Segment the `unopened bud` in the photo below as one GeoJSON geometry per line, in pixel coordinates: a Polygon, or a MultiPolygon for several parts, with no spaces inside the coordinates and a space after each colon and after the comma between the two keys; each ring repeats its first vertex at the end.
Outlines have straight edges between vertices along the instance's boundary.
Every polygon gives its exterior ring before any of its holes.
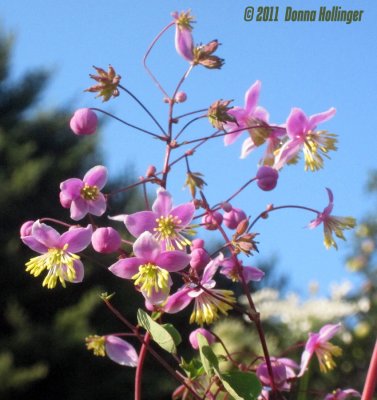
{"type": "Polygon", "coordinates": [[[187,94],[185,92],[181,91],[177,93],[174,99],[176,103],[182,103],[186,101],[187,99],[187,94]]]}
{"type": "Polygon", "coordinates": [[[83,108],[76,110],[70,121],[70,127],[73,132],[77,135],[91,135],[96,131],[98,123],[98,119],[96,113],[89,108],[83,108]]]}
{"type": "Polygon", "coordinates": [[[242,210],[238,208],[233,208],[228,212],[224,213],[223,220],[224,224],[230,229],[236,229],[239,223],[247,218],[245,212],[242,210]]]}
{"type": "Polygon", "coordinates": [[[117,251],[121,244],[121,237],[117,231],[111,227],[103,227],[96,229],[92,236],[92,245],[95,251],[99,253],[111,253],[117,251]]]}
{"type": "Polygon", "coordinates": [[[200,334],[204,336],[207,340],[209,345],[215,342],[216,340],[215,336],[209,331],[204,328],[199,328],[195,330],[189,335],[189,340],[192,347],[196,350],[199,348],[198,340],[197,335],[200,334]]]}
{"type": "Polygon", "coordinates": [[[243,235],[247,230],[249,225],[249,221],[247,218],[243,220],[237,225],[236,232],[236,234],[240,236],[241,235],[243,235]]]}
{"type": "Polygon", "coordinates": [[[221,202],[221,207],[225,212],[229,212],[233,209],[232,208],[231,204],[227,202],[223,202],[222,204],[221,202]]]}
{"type": "Polygon", "coordinates": [[[209,212],[204,215],[202,219],[202,223],[204,224],[204,228],[208,230],[216,230],[221,224],[223,220],[223,215],[216,211],[212,212],[209,212]]]}
{"type": "Polygon", "coordinates": [[[267,191],[273,190],[276,187],[279,174],[277,170],[271,167],[267,166],[263,166],[258,169],[256,177],[257,179],[257,184],[262,190],[267,191]]]}
{"type": "Polygon", "coordinates": [[[146,177],[149,178],[154,177],[156,173],[156,167],[153,165],[149,165],[151,166],[148,166],[146,173],[146,177]]]}

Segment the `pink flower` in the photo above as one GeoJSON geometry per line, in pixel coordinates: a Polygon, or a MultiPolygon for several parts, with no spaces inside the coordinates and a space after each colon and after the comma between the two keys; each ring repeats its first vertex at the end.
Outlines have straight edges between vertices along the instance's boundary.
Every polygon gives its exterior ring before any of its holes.
{"type": "Polygon", "coordinates": [[[170,251],[162,251],[160,244],[149,231],[144,231],[135,242],[133,246],[135,257],[125,258],[121,259],[108,268],[112,273],[117,276],[124,279],[133,279],[135,284],[140,290],[147,301],[153,305],[163,303],[169,294],[172,283],[169,272],[176,272],[185,268],[190,263],[190,256],[184,252],[176,250],[170,251]]]}
{"type": "Polygon", "coordinates": [[[228,134],[224,136],[224,141],[225,145],[230,145],[241,135],[244,130],[248,130],[255,143],[259,141],[256,136],[258,130],[254,129],[249,129],[249,127],[254,127],[260,124],[261,121],[265,123],[268,119],[268,113],[264,108],[257,106],[261,85],[261,81],[256,81],[247,91],[245,94],[245,103],[244,108],[238,107],[231,108],[228,113],[237,119],[237,123],[231,122],[226,123],[224,127],[228,134]]]}
{"type": "Polygon", "coordinates": [[[91,335],[86,338],[86,346],[88,350],[93,350],[94,355],[103,357],[106,355],[113,361],[123,366],[136,367],[138,363],[138,356],[133,346],[126,341],[114,335],[99,336],[97,335],[91,335]]]}
{"type": "Polygon", "coordinates": [[[101,216],[106,211],[106,200],[104,195],[99,191],[105,186],[107,179],[107,169],[103,166],[98,166],[91,168],[85,175],[83,180],[76,178],[71,178],[65,181],[60,184],[60,199],[61,205],[65,208],[70,208],[70,215],[73,220],[77,221],[85,217],[87,213],[97,216],[101,216]]]}
{"type": "Polygon", "coordinates": [[[47,274],[43,281],[42,286],[46,286],[50,289],[55,287],[58,281],[65,287],[65,281],[75,283],[82,282],[84,275],[84,268],[79,256],[75,254],[85,249],[89,244],[91,239],[92,229],[91,224],[84,228],[73,228],[69,230],[61,235],[53,228],[37,220],[33,225],[30,234],[26,236],[21,236],[21,239],[27,246],[41,255],[33,258],[26,264],[26,271],[36,277],[46,270],[47,274]]]}
{"type": "Polygon", "coordinates": [[[242,261],[237,259],[231,258],[227,258],[222,261],[221,266],[220,273],[224,275],[229,279],[235,282],[240,280],[239,271],[239,266],[241,266],[241,270],[246,283],[253,281],[257,282],[264,278],[265,273],[258,268],[250,266],[243,266],[242,261]]]}
{"type": "Polygon", "coordinates": [[[305,372],[313,355],[316,354],[320,367],[321,372],[326,372],[333,369],[336,366],[332,356],[338,356],[342,354],[341,348],[330,343],[329,341],[341,328],[341,323],[336,324],[328,324],[322,327],[318,333],[309,333],[309,338],[306,343],[304,351],[302,355],[300,369],[299,377],[303,375],[305,372]]]}
{"type": "Polygon", "coordinates": [[[186,245],[191,245],[190,241],[181,234],[184,233],[193,234],[193,231],[189,225],[194,215],[195,207],[192,202],[177,206],[173,208],[171,195],[163,188],[157,189],[157,197],[152,207],[152,211],[143,211],[125,216],[124,221],[126,227],[131,234],[136,237],[140,236],[145,231],[151,232],[158,241],[162,242],[166,249],[172,250],[176,248],[180,249],[184,249],[186,245]]]}
{"type": "Polygon", "coordinates": [[[279,176],[279,174],[277,170],[271,167],[267,166],[261,166],[258,170],[256,175],[257,183],[258,187],[264,191],[270,191],[274,189],[276,187],[279,176]]]}
{"type": "Polygon", "coordinates": [[[305,161],[305,170],[309,169],[313,171],[323,168],[323,157],[329,158],[327,153],[331,150],[336,150],[336,135],[323,131],[316,131],[317,125],[330,119],[334,116],[336,112],[335,108],[331,108],[324,112],[307,117],[305,113],[300,108],[293,108],[286,122],[287,134],[289,139],[281,148],[276,158],[274,167],[279,170],[286,164],[291,162],[295,162],[301,150],[303,149],[305,161]]]}
{"type": "Polygon", "coordinates": [[[345,241],[343,230],[348,229],[352,229],[356,224],[356,220],[352,217],[342,217],[332,216],[331,214],[334,205],[333,200],[333,194],[330,189],[326,188],[328,194],[329,200],[328,206],[324,209],[322,213],[318,213],[318,215],[316,219],[310,222],[311,223],[307,226],[311,229],[315,228],[322,223],[324,227],[324,243],[326,248],[328,249],[332,246],[337,250],[337,245],[333,237],[333,233],[335,233],[335,236],[345,241]]]}
{"type": "MultiPolygon", "coordinates": [[[[270,360],[273,373],[275,387],[279,390],[285,391],[289,391],[291,387],[289,380],[296,376],[295,370],[299,368],[296,362],[288,358],[279,358],[271,357],[270,360]]],[[[266,362],[263,362],[257,367],[256,374],[263,386],[271,387],[271,381],[266,362]]]]}
{"type": "Polygon", "coordinates": [[[195,285],[195,283],[189,283],[183,287],[174,294],[169,297],[164,307],[164,311],[168,313],[176,313],[182,310],[188,306],[193,299],[194,301],[194,309],[190,318],[190,323],[196,322],[200,325],[206,324],[210,324],[219,317],[219,312],[226,315],[236,301],[234,297],[233,292],[229,290],[215,289],[216,282],[213,278],[219,266],[223,260],[223,255],[221,254],[209,262],[207,266],[205,267],[200,281],[200,285],[195,285]]]}
{"type": "Polygon", "coordinates": [[[73,116],[70,121],[70,127],[76,135],[91,135],[96,131],[98,123],[98,118],[94,111],[88,108],[83,108],[76,110],[73,116]]]}
{"type": "Polygon", "coordinates": [[[220,225],[222,224],[223,218],[222,214],[216,211],[207,211],[205,215],[203,216],[202,221],[203,227],[208,230],[217,230],[220,225]]]}
{"type": "Polygon", "coordinates": [[[216,340],[215,336],[209,331],[207,329],[201,328],[197,328],[197,329],[191,332],[189,336],[189,340],[192,347],[196,350],[199,348],[198,341],[198,337],[197,339],[198,334],[200,334],[204,336],[207,340],[209,344],[213,344],[216,340]]]}
{"type": "Polygon", "coordinates": [[[349,397],[361,397],[360,393],[357,391],[353,389],[346,389],[344,390],[338,389],[336,390],[335,390],[331,393],[327,394],[324,400],[343,400],[349,397]]]}
{"type": "Polygon", "coordinates": [[[206,250],[204,248],[204,241],[200,239],[195,239],[192,241],[191,252],[190,254],[191,256],[190,266],[198,272],[203,270],[206,265],[210,262],[210,256],[206,250]]]}
{"type": "Polygon", "coordinates": [[[92,245],[95,251],[102,253],[110,253],[114,252],[120,248],[121,242],[121,237],[119,233],[115,229],[111,227],[103,227],[96,229],[92,236],[92,245]]]}
{"type": "Polygon", "coordinates": [[[181,56],[187,61],[192,62],[194,57],[193,50],[192,26],[191,25],[194,19],[190,14],[190,10],[186,12],[181,12],[179,15],[178,12],[173,13],[172,15],[175,21],[176,30],[175,31],[175,46],[177,53],[181,56]]]}

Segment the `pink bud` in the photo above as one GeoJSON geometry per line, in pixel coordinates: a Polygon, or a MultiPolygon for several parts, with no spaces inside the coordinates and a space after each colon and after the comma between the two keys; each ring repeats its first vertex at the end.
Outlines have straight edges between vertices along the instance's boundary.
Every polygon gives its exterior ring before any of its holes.
{"type": "Polygon", "coordinates": [[[70,127],[73,132],[77,135],[91,135],[96,131],[98,123],[98,118],[94,111],[88,108],[81,108],[76,111],[70,121],[70,127]]]}
{"type": "Polygon", "coordinates": [[[204,243],[205,243],[203,239],[200,239],[199,238],[192,240],[191,245],[191,247],[192,251],[193,249],[204,248],[204,243]]]}
{"type": "Polygon", "coordinates": [[[181,91],[179,91],[176,95],[174,99],[176,103],[182,103],[186,101],[187,99],[187,94],[185,92],[181,91]]]}
{"type": "Polygon", "coordinates": [[[218,229],[218,226],[220,226],[223,220],[223,215],[216,211],[212,212],[208,212],[204,215],[202,219],[202,223],[204,224],[204,228],[208,230],[214,230],[218,229]]]}
{"type": "MultiPolygon", "coordinates": [[[[273,373],[274,381],[275,385],[280,386],[286,381],[287,377],[286,369],[283,363],[281,363],[275,359],[271,358],[271,365],[273,373]]],[[[267,386],[271,386],[270,376],[268,370],[267,364],[264,362],[257,367],[256,374],[259,379],[262,383],[262,384],[267,386]]]]}
{"type": "Polygon", "coordinates": [[[269,191],[274,189],[276,186],[279,175],[278,171],[271,167],[267,166],[263,166],[258,169],[256,177],[257,179],[257,184],[259,188],[265,191],[269,191]]]}
{"type": "Polygon", "coordinates": [[[203,248],[194,248],[191,253],[191,259],[190,263],[191,267],[197,270],[201,270],[202,269],[209,263],[211,259],[207,251],[203,248]]]}
{"type": "Polygon", "coordinates": [[[227,202],[223,202],[221,205],[221,208],[226,212],[230,212],[232,210],[232,206],[231,204],[227,202]]]}
{"type": "Polygon", "coordinates": [[[120,248],[121,242],[121,237],[117,231],[111,227],[105,227],[96,229],[92,236],[92,245],[95,251],[99,253],[110,253],[114,252],[120,248]]]}
{"type": "Polygon", "coordinates": [[[207,340],[209,344],[211,344],[215,342],[216,340],[215,336],[209,331],[203,328],[199,328],[195,330],[189,335],[189,340],[191,344],[192,347],[196,350],[199,348],[197,336],[199,334],[203,335],[207,340]]]}
{"type": "Polygon", "coordinates": [[[151,178],[149,177],[154,177],[156,173],[156,167],[152,165],[148,166],[146,173],[146,177],[151,178]]]}
{"type": "Polygon", "coordinates": [[[177,53],[181,56],[187,61],[191,62],[194,58],[193,51],[193,40],[192,35],[190,29],[185,28],[180,26],[176,23],[175,42],[175,46],[177,53]]]}
{"type": "Polygon", "coordinates": [[[30,236],[32,233],[32,227],[35,221],[29,220],[22,224],[21,228],[20,229],[20,234],[21,238],[23,237],[30,236]]]}
{"type": "Polygon", "coordinates": [[[225,212],[223,216],[223,221],[226,226],[230,229],[236,229],[239,223],[244,220],[247,219],[246,215],[244,211],[238,208],[232,208],[230,212],[225,212]]]}

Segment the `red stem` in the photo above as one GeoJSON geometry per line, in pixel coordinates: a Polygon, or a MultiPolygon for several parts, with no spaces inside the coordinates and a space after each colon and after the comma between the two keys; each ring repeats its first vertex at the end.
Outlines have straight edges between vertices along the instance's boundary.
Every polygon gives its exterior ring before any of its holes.
{"type": "Polygon", "coordinates": [[[374,349],[370,363],[363,391],[361,400],[372,400],[377,380],[377,341],[376,341],[374,349]]]}
{"type": "Polygon", "coordinates": [[[150,341],[151,337],[150,333],[148,332],[147,332],[144,338],[144,340],[140,350],[138,363],[135,375],[135,395],[134,399],[137,400],[141,400],[141,391],[142,375],[145,358],[148,350],[148,345],[150,341]]]}

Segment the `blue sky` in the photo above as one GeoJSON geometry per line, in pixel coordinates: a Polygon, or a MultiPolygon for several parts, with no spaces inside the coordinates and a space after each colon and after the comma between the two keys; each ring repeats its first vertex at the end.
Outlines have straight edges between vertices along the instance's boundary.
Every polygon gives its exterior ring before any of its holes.
{"type": "MultiPolygon", "coordinates": [[[[283,124],[292,107],[300,107],[309,115],[336,107],[337,115],[322,127],[339,135],[339,149],[325,164],[325,170],[315,173],[304,172],[302,164],[282,170],[277,189],[269,193],[263,193],[255,187],[248,187],[233,204],[255,217],[268,202],[276,205],[299,204],[323,210],[327,203],[326,187],[331,187],[335,196],[334,214],[361,217],[373,204],[364,191],[368,171],[376,168],[375,114],[377,86],[377,23],[377,8],[373,0],[344,1],[305,0],[253,2],[253,6],[279,6],[279,22],[244,22],[243,17],[245,8],[250,3],[239,0],[197,1],[173,1],[169,0],[128,2],[116,0],[110,2],[67,0],[63,2],[36,0],[29,2],[18,0],[3,3],[0,17],[6,30],[16,34],[12,68],[15,77],[32,68],[44,67],[52,71],[52,80],[40,105],[41,110],[62,106],[77,107],[102,107],[131,123],[154,131],[154,125],[131,100],[122,94],[117,100],[103,105],[90,94],[81,91],[92,84],[88,77],[93,65],[106,68],[111,63],[121,76],[123,85],[139,96],[162,124],[166,126],[167,108],[158,89],[143,70],[142,58],[153,37],[171,20],[170,12],[190,9],[197,20],[194,31],[195,41],[204,43],[216,38],[222,43],[217,53],[227,61],[221,71],[210,71],[200,67],[196,68],[183,87],[188,96],[187,102],[176,108],[179,113],[207,107],[216,99],[234,99],[234,105],[243,105],[244,92],[258,79],[262,81],[260,104],[269,110],[271,122],[283,124]],[[345,10],[364,10],[362,21],[349,24],[338,22],[284,22],[284,12],[286,5],[298,9],[317,10],[322,6],[340,6],[345,10]]],[[[313,216],[299,211],[289,210],[276,213],[258,225],[260,258],[279,257],[278,272],[288,274],[292,288],[304,293],[310,280],[317,280],[325,293],[330,282],[339,281],[351,277],[343,266],[348,247],[341,242],[339,251],[325,249],[322,243],[322,230],[310,231],[304,228],[313,216]]],[[[227,197],[255,173],[260,153],[253,154],[245,160],[239,160],[242,139],[225,149],[220,138],[198,152],[191,162],[191,170],[203,172],[208,185],[207,196],[212,204],[227,197]]],[[[154,164],[160,169],[163,157],[163,145],[109,120],[101,134],[101,144],[110,173],[114,176],[131,171],[136,176],[143,175],[148,164],[154,164]]],[[[151,54],[149,65],[170,93],[188,65],[174,51],[174,31],[170,30],[151,54]]],[[[184,169],[178,168],[173,171],[169,187],[177,203],[185,202],[189,194],[183,190],[184,169]]],[[[198,137],[212,132],[208,124],[197,124],[187,136],[198,137]]],[[[250,261],[258,267],[259,256],[250,261]]]]}

